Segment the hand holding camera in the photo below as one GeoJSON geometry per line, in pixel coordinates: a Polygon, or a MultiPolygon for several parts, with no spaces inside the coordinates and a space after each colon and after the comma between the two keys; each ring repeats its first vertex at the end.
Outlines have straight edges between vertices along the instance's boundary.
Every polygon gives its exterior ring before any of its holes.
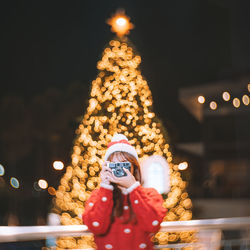
{"type": "Polygon", "coordinates": [[[102,165],[102,169],[100,173],[101,181],[103,183],[110,185],[110,178],[112,175],[112,170],[107,166],[108,162],[104,162],[102,165]]]}
{"type": "Polygon", "coordinates": [[[129,162],[120,162],[112,163],[114,162],[109,162],[107,165],[111,171],[112,175],[108,177],[110,182],[115,183],[120,186],[124,188],[128,188],[133,185],[136,182],[135,178],[131,173],[131,163],[129,162]]]}
{"type": "Polygon", "coordinates": [[[112,171],[114,175],[114,176],[119,177],[127,176],[126,172],[124,172],[124,169],[129,169],[127,170],[131,171],[131,163],[129,162],[108,162],[107,164],[108,166],[112,171]]]}

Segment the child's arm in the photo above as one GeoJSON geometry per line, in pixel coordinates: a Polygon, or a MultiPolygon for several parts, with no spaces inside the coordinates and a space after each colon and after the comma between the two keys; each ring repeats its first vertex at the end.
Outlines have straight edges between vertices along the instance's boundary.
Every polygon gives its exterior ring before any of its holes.
{"type": "Polygon", "coordinates": [[[162,203],[163,205],[163,199],[161,195],[153,188],[145,188],[141,186],[139,182],[137,182],[127,190],[130,192],[130,199],[133,210],[135,212],[138,223],[142,230],[155,233],[156,232],[160,229],[160,225],[165,215],[166,215],[167,209],[163,208],[162,203]]]}
{"type": "Polygon", "coordinates": [[[111,216],[113,205],[113,185],[104,184],[102,185],[101,185],[100,189],[94,190],[85,205],[85,211],[83,215],[82,214],[83,223],[88,226],[89,230],[94,234],[105,234],[107,231],[110,225],[111,221],[111,216]]]}

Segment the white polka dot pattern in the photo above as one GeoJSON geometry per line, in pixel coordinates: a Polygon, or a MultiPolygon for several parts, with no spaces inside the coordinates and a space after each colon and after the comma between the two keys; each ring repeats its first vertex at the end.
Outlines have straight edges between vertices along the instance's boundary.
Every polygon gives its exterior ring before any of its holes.
{"type": "Polygon", "coordinates": [[[128,210],[130,208],[127,206],[122,207],[125,209],[123,210],[128,210]]]}
{"type": "Polygon", "coordinates": [[[107,201],[107,197],[102,197],[102,201],[105,202],[107,201]]]}
{"type": "Polygon", "coordinates": [[[128,234],[129,233],[132,231],[128,228],[127,228],[123,230],[125,231],[124,232],[128,234]]]}
{"type": "Polygon", "coordinates": [[[91,224],[95,227],[98,227],[100,225],[99,222],[96,221],[91,224]]]}
{"type": "Polygon", "coordinates": [[[147,245],[145,243],[141,243],[139,246],[139,248],[143,249],[146,248],[147,245]]]}
{"type": "Polygon", "coordinates": [[[140,202],[137,200],[135,200],[134,203],[137,204],[140,202]]]}
{"type": "Polygon", "coordinates": [[[156,220],[154,220],[152,223],[153,226],[156,226],[160,223],[156,220]]]}
{"type": "Polygon", "coordinates": [[[112,249],[114,247],[110,244],[106,244],[105,247],[107,249],[112,249]]]}
{"type": "Polygon", "coordinates": [[[91,207],[94,205],[91,201],[89,204],[90,208],[91,207]]]}

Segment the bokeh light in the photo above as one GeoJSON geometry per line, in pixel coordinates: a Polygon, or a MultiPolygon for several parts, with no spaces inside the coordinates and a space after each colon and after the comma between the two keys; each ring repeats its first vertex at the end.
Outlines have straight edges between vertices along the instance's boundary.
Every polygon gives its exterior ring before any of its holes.
{"type": "Polygon", "coordinates": [[[10,179],[10,183],[12,187],[18,189],[20,185],[18,179],[14,177],[11,177],[10,179]]]}
{"type": "Polygon", "coordinates": [[[248,90],[250,93],[250,83],[248,83],[248,90]]]}
{"type": "Polygon", "coordinates": [[[117,34],[119,36],[123,36],[129,33],[130,30],[134,27],[132,23],[130,23],[130,19],[129,17],[125,15],[124,11],[119,11],[109,19],[108,18],[107,23],[111,26],[111,30],[117,34]]]}
{"type": "Polygon", "coordinates": [[[127,20],[125,18],[121,17],[116,20],[117,25],[122,26],[126,25],[127,20]]]}
{"type": "Polygon", "coordinates": [[[217,108],[217,103],[215,101],[211,101],[213,102],[210,102],[210,107],[212,110],[216,110],[217,108]]]}
{"type": "Polygon", "coordinates": [[[38,182],[39,187],[42,189],[46,189],[48,186],[48,184],[46,180],[42,179],[41,178],[38,182]]]}
{"type": "Polygon", "coordinates": [[[243,104],[247,106],[248,104],[249,106],[249,96],[247,95],[243,95],[242,100],[243,104]]]}
{"type": "Polygon", "coordinates": [[[48,193],[53,196],[54,195],[56,195],[56,191],[54,187],[49,187],[48,189],[48,193]]]}
{"type": "Polygon", "coordinates": [[[0,176],[3,176],[5,174],[5,170],[3,166],[3,165],[0,164],[0,176]]]}
{"type": "Polygon", "coordinates": [[[205,97],[203,96],[199,96],[198,98],[198,102],[202,104],[205,102],[205,97]]]}
{"type": "Polygon", "coordinates": [[[240,100],[238,98],[234,98],[233,101],[233,105],[236,109],[237,108],[240,106],[240,100]]]}
{"type": "Polygon", "coordinates": [[[56,170],[62,170],[64,167],[64,163],[61,161],[54,161],[53,164],[53,168],[56,170]]]}
{"type": "Polygon", "coordinates": [[[188,167],[188,163],[187,162],[183,162],[179,164],[178,167],[179,170],[186,170],[188,167]]]}
{"type": "Polygon", "coordinates": [[[229,101],[230,100],[230,96],[229,92],[223,92],[222,97],[224,101],[229,101]]]}

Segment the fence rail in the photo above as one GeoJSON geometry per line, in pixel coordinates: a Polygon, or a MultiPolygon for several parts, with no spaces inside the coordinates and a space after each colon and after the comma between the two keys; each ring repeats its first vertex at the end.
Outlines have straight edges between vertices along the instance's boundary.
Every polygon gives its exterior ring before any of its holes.
{"type": "MultiPolygon", "coordinates": [[[[0,226],[0,242],[11,242],[20,241],[39,240],[44,239],[47,237],[70,236],[79,236],[84,235],[91,234],[88,230],[87,226],[83,225],[70,225],[68,226],[0,226]]],[[[173,232],[194,230],[196,231],[216,229],[223,230],[235,230],[233,229],[243,230],[250,229],[250,217],[237,217],[233,218],[227,218],[213,219],[199,220],[181,221],[165,222],[161,223],[161,227],[160,231],[167,232],[173,232]]]]}

